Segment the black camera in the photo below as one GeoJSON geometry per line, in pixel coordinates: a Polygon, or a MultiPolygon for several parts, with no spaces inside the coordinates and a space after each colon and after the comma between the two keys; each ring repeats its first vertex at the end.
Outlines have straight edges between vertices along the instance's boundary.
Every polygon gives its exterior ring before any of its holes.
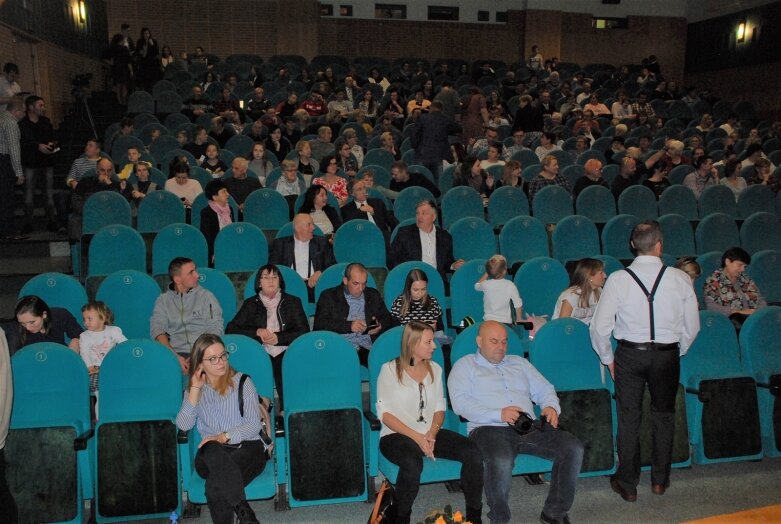
{"type": "Polygon", "coordinates": [[[93,74],[89,73],[82,73],[74,75],[71,79],[71,83],[73,87],[86,87],[91,82],[93,74]]]}
{"type": "Polygon", "coordinates": [[[514,423],[509,425],[514,429],[521,435],[525,435],[535,430],[534,419],[525,412],[521,412],[518,417],[514,423]]]}

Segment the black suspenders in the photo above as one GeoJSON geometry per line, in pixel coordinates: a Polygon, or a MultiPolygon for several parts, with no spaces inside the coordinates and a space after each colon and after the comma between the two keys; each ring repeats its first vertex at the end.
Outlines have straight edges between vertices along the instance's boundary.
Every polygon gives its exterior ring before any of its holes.
{"type": "Polygon", "coordinates": [[[639,286],[647,298],[649,310],[650,332],[650,341],[655,342],[655,333],[654,310],[653,305],[654,297],[667,266],[663,266],[657,276],[652,289],[650,293],[635,273],[630,268],[625,268],[625,270],[635,281],[639,286]]]}

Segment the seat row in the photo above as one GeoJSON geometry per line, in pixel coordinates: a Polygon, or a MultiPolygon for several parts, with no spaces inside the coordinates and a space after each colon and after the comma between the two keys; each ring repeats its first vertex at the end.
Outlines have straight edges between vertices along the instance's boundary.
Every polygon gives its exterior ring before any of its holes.
{"type": "MultiPolygon", "coordinates": [[[[168,349],[150,340],[132,339],[115,347],[104,359],[99,379],[99,421],[91,425],[88,373],[81,359],[65,346],[43,343],[26,347],[12,357],[15,405],[6,450],[10,485],[24,514],[37,521],[82,522],[83,500],[92,499],[96,522],[165,517],[189,509],[181,502],[185,491],[190,504],[205,503],[204,482],[192,467],[200,437],[194,432],[178,434],[174,422],[182,400],[182,377],[178,362],[168,349]]],[[[321,330],[301,336],[288,347],[282,368],[285,414],[275,418],[275,454],[263,473],[244,488],[248,500],[275,498],[277,510],[313,505],[363,501],[373,497],[373,479],[381,473],[394,482],[399,470],[379,452],[379,423],[375,409],[377,379],[381,365],[399,354],[402,326],[381,335],[369,355],[370,410],[364,413],[360,367],[355,351],[344,338],[321,330]]],[[[749,317],[741,331],[739,344],[729,319],[707,312],[701,313],[701,331],[681,363],[681,383],[678,396],[673,466],[747,460],[781,456],[778,396],[771,393],[781,379],[781,349],[777,335],[781,307],[768,307],[749,317]]],[[[586,325],[574,319],[558,319],[542,327],[528,348],[530,362],[555,386],[563,408],[559,423],[584,442],[586,451],[580,476],[606,475],[615,472],[616,409],[612,399],[613,385],[592,349],[586,325]]],[[[268,356],[259,343],[241,335],[229,335],[224,338],[233,368],[251,375],[260,395],[271,398],[275,386],[268,356]]],[[[440,482],[459,479],[459,463],[425,459],[421,482],[440,482]]],[[[456,337],[451,354],[452,361],[474,352],[477,324],[456,337]]],[[[550,462],[520,455],[513,474],[550,472],[550,462]]],[[[465,424],[448,409],[444,426],[465,435],[465,424]]],[[[641,464],[650,465],[650,435],[644,433],[641,445],[641,464]]],[[[510,330],[508,352],[523,355],[524,347],[510,330]]],[[[442,366],[443,356],[438,347],[432,358],[442,366]]]]}

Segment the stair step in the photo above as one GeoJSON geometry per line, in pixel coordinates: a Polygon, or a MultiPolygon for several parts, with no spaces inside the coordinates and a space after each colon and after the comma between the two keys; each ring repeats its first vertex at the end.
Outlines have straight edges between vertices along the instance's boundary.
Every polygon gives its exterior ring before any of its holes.
{"type": "MultiPolygon", "coordinates": [[[[18,273],[15,271],[10,271],[9,268],[24,268],[18,264],[18,260],[27,260],[35,258],[43,259],[67,257],[70,255],[70,248],[67,239],[57,237],[51,233],[43,232],[34,232],[29,240],[19,241],[8,241],[0,244],[0,274],[6,275],[18,273]]],[[[26,271],[21,274],[33,274],[35,271],[26,271]]]]}

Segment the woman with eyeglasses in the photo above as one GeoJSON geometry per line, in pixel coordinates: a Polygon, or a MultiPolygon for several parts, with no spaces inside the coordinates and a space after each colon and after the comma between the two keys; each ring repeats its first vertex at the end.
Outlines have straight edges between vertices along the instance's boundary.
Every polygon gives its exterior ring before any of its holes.
{"type": "Polygon", "coordinates": [[[195,426],[202,439],[199,443],[194,465],[198,474],[206,480],[205,492],[212,521],[216,524],[233,524],[235,514],[240,524],[258,524],[258,520],[245,498],[244,487],[264,470],[267,458],[265,451],[266,445],[259,439],[262,426],[257,392],[251,377],[245,380],[242,387],[242,414],[239,404],[239,387],[242,374],[232,369],[228,362],[228,354],[220,337],[212,334],[203,334],[195,341],[190,355],[189,382],[176,422],[179,430],[188,431],[195,426]]]}
{"type": "Polygon", "coordinates": [[[475,443],[458,433],[442,428],[446,408],[442,368],[431,360],[436,347],[433,328],[428,324],[414,320],[405,325],[402,337],[400,356],[382,365],[377,382],[377,413],[382,423],[380,438],[380,450],[387,459],[400,467],[396,483],[397,523],[405,524],[410,522],[413,503],[418,493],[424,456],[431,459],[442,458],[461,462],[461,482],[466,504],[466,520],[476,524],[481,523],[483,480],[482,456],[475,443]]]}
{"type": "Polygon", "coordinates": [[[282,371],[282,360],[286,349],[295,339],[309,331],[309,324],[300,299],[285,292],[285,281],[278,267],[272,264],[266,264],[258,270],[254,284],[255,295],[245,300],[236,315],[226,328],[226,333],[245,335],[261,343],[271,359],[275,383],[279,398],[279,408],[283,407],[282,371]]]}

